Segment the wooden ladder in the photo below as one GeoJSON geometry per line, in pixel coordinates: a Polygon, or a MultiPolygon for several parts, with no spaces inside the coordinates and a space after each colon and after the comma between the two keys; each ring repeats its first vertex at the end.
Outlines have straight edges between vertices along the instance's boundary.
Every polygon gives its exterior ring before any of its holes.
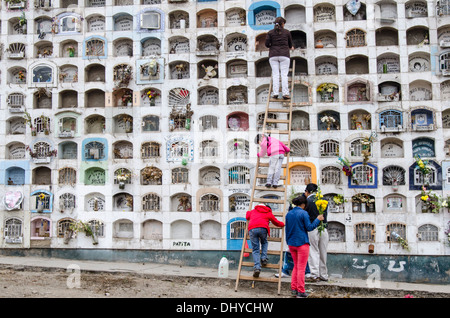
{"type": "MultiPolygon", "coordinates": [[[[270,98],[272,91],[272,80],[270,85],[263,126],[263,134],[270,135],[276,134],[278,139],[290,148],[291,126],[294,88],[295,66],[295,59],[292,63],[290,84],[291,86],[291,99],[287,101],[270,98]],[[288,127],[284,129],[267,129],[267,124],[280,124],[288,127]],[[286,119],[277,119],[269,118],[269,114],[275,114],[279,115],[286,114],[286,119]],[[278,105],[278,107],[271,107],[271,103],[278,105]],[[289,107],[285,107],[288,103],[289,107]]],[[[268,176],[260,172],[260,168],[269,168],[269,162],[263,162],[258,156],[250,201],[249,210],[254,208],[253,203],[277,204],[282,207],[281,211],[273,211],[274,216],[280,221],[285,222],[285,216],[288,208],[287,195],[287,179],[289,171],[289,153],[286,154],[286,162],[282,166],[283,172],[279,179],[284,181],[284,186],[269,189],[264,186],[257,186],[257,179],[264,179],[268,176]],[[280,195],[281,199],[275,199],[263,198],[254,194],[258,192],[266,192],[267,194],[280,195]]],[[[250,267],[254,266],[253,260],[249,261],[244,261],[244,253],[252,253],[252,247],[245,247],[246,243],[249,238],[248,229],[249,222],[247,220],[245,231],[245,238],[243,239],[236,282],[235,291],[237,291],[240,280],[269,282],[274,282],[278,283],[278,296],[281,291],[281,274],[283,263],[283,248],[284,228],[280,228],[281,237],[268,237],[269,245],[268,255],[279,255],[279,260],[277,264],[271,263],[261,267],[264,268],[278,269],[278,278],[260,276],[256,278],[251,275],[250,276],[241,274],[243,266],[250,267]],[[279,249],[273,250],[270,249],[270,242],[274,242],[279,243],[279,249]]],[[[270,229],[279,229],[279,228],[270,223],[270,229]]]]}

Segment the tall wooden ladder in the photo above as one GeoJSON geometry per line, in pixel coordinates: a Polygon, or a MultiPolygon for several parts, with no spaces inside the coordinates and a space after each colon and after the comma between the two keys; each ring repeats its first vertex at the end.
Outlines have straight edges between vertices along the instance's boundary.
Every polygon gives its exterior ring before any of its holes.
{"type": "MultiPolygon", "coordinates": [[[[290,85],[291,99],[286,101],[279,99],[272,99],[271,96],[273,83],[271,82],[269,88],[269,93],[266,107],[262,132],[266,135],[270,135],[282,141],[286,146],[290,148],[290,141],[294,87],[295,67],[295,59],[292,63],[290,85]],[[274,126],[274,124],[282,126],[284,129],[274,129],[267,126],[274,126]],[[277,119],[282,116],[287,118],[282,119],[277,119]]],[[[268,159],[258,157],[257,160],[250,201],[249,210],[254,209],[254,203],[259,204],[263,203],[271,205],[275,204],[282,209],[273,212],[274,216],[280,221],[285,222],[285,217],[288,206],[287,180],[289,171],[289,153],[287,153],[282,167],[283,171],[279,179],[284,181],[284,185],[276,188],[267,188],[263,185],[258,185],[257,179],[266,179],[267,175],[260,171],[260,168],[269,168],[268,159]],[[279,199],[266,198],[262,198],[261,195],[279,196],[279,199]]],[[[278,296],[281,291],[281,274],[283,263],[283,256],[284,228],[279,228],[270,223],[272,233],[278,230],[279,235],[272,237],[268,237],[269,244],[268,255],[277,255],[279,260],[278,263],[270,263],[261,268],[278,269],[278,278],[273,276],[269,277],[263,275],[258,277],[253,277],[252,274],[248,275],[242,274],[242,267],[254,267],[253,259],[250,261],[244,261],[244,253],[252,254],[252,250],[251,246],[246,247],[245,244],[249,238],[248,229],[249,221],[246,222],[245,235],[242,245],[236,282],[235,291],[237,291],[240,280],[253,281],[253,284],[257,281],[278,283],[278,296]],[[271,249],[271,244],[275,244],[279,248],[271,249]]]]}

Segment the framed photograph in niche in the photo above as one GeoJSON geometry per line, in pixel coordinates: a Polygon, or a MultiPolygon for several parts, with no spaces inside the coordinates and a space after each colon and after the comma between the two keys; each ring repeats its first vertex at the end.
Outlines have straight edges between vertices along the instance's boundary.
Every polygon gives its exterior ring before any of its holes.
{"type": "Polygon", "coordinates": [[[425,56],[424,54],[422,55],[412,55],[409,59],[408,65],[409,69],[409,72],[425,72],[430,70],[430,60],[429,56],[425,56]]]}

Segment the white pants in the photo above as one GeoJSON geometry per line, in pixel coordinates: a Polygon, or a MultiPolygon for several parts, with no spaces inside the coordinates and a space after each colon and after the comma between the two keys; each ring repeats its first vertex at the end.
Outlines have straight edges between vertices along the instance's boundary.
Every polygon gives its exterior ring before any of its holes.
{"type": "Polygon", "coordinates": [[[327,249],[329,237],[326,228],[320,235],[317,228],[316,229],[308,233],[310,244],[310,248],[308,262],[310,272],[309,276],[316,278],[322,277],[320,278],[328,279],[327,264],[326,266],[327,258],[327,249]]]}
{"type": "Polygon", "coordinates": [[[290,63],[290,58],[283,56],[278,56],[274,57],[270,57],[269,61],[272,71],[272,83],[273,87],[272,92],[273,95],[279,95],[280,85],[280,75],[281,77],[282,95],[289,96],[288,75],[290,63]]]}
{"type": "Polygon", "coordinates": [[[281,175],[282,165],[284,158],[284,154],[280,154],[276,155],[270,156],[269,161],[269,166],[267,176],[266,184],[277,185],[278,185],[279,180],[281,175]]]}

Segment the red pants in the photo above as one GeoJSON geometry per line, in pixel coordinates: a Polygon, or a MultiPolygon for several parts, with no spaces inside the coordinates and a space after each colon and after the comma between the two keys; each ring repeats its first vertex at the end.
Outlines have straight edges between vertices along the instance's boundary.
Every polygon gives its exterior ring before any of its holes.
{"type": "Polygon", "coordinates": [[[291,277],[291,289],[303,293],[305,292],[305,272],[309,254],[309,244],[305,244],[301,246],[288,246],[291,253],[294,264],[294,266],[291,277]]]}

